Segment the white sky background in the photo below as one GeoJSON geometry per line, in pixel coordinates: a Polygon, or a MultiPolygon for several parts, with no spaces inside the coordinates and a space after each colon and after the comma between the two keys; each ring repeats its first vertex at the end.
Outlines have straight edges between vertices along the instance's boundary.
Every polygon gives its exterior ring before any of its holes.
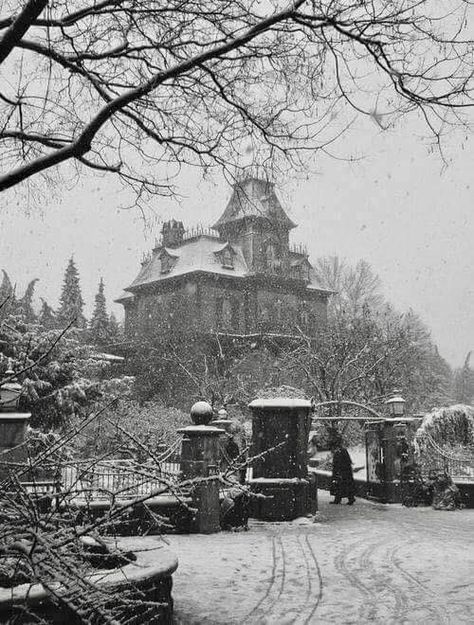
{"type": "MultiPolygon", "coordinates": [[[[443,165],[439,152],[431,150],[427,130],[419,120],[402,121],[395,129],[382,131],[373,120],[365,119],[344,137],[333,151],[342,156],[362,156],[361,160],[352,163],[323,156],[317,161],[317,173],[308,174],[307,179],[284,180],[276,189],[286,210],[299,227],[293,231],[292,241],[306,243],[312,259],[320,255],[337,254],[354,262],[364,257],[383,280],[385,296],[401,311],[412,307],[429,326],[443,356],[454,366],[461,365],[468,350],[474,349],[474,230],[472,177],[474,161],[474,144],[460,131],[449,133],[444,143],[447,166],[443,165]]],[[[36,293],[55,307],[58,302],[64,270],[69,257],[73,254],[80,272],[83,293],[90,315],[99,277],[104,277],[109,305],[136,276],[143,251],[148,250],[161,225],[145,225],[138,211],[120,209],[132,201],[112,176],[97,178],[89,174],[72,190],[57,189],[54,196],[39,208],[11,193],[4,193],[0,200],[0,264],[18,284],[20,293],[30,279],[39,277],[36,293]]],[[[200,223],[211,226],[224,209],[231,192],[223,178],[203,182],[198,172],[184,172],[178,182],[183,197],[181,204],[159,198],[149,203],[159,221],[173,217],[185,221],[185,227],[200,223]]],[[[121,306],[113,305],[113,310],[121,315],[121,306]]]]}

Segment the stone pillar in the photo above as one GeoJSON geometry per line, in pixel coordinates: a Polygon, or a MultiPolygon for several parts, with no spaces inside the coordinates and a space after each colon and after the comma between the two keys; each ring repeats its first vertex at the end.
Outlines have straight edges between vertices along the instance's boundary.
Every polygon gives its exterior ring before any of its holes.
{"type": "Polygon", "coordinates": [[[264,520],[289,520],[317,511],[317,491],[315,482],[309,479],[307,463],[307,449],[311,417],[312,406],[310,401],[298,399],[275,398],[273,399],[257,399],[249,405],[253,419],[251,457],[261,456],[252,462],[253,476],[249,482],[252,492],[266,496],[263,498],[256,498],[253,513],[255,517],[264,520]]]}
{"type": "Polygon", "coordinates": [[[27,459],[27,455],[23,445],[25,438],[27,424],[30,417],[30,413],[22,413],[18,412],[18,405],[21,392],[21,386],[14,377],[14,373],[9,362],[8,370],[5,372],[6,380],[0,383],[0,480],[7,479],[11,472],[19,472],[15,465],[24,463],[27,459]]]}
{"type": "Polygon", "coordinates": [[[211,406],[205,402],[198,402],[191,408],[191,418],[194,424],[178,430],[183,436],[181,456],[181,471],[184,479],[203,478],[209,478],[216,474],[216,479],[207,479],[197,483],[192,489],[193,504],[197,511],[193,529],[198,533],[211,533],[220,531],[220,517],[219,484],[217,478],[220,455],[219,438],[225,431],[209,424],[213,414],[211,406]]]}
{"type": "Polygon", "coordinates": [[[217,418],[212,420],[211,423],[212,426],[217,427],[223,429],[226,433],[230,433],[231,428],[233,423],[233,420],[229,418],[227,411],[223,408],[218,411],[217,418]]]}

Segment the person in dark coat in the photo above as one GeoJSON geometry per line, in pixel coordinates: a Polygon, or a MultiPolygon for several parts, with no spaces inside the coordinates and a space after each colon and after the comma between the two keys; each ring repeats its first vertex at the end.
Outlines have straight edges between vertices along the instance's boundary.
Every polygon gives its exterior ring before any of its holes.
{"type": "Polygon", "coordinates": [[[340,439],[334,439],[331,444],[331,450],[333,457],[332,480],[330,492],[334,497],[334,501],[331,501],[332,504],[340,504],[343,497],[348,499],[348,505],[353,505],[355,501],[355,487],[352,468],[352,460],[346,448],[344,448],[340,439]]]}

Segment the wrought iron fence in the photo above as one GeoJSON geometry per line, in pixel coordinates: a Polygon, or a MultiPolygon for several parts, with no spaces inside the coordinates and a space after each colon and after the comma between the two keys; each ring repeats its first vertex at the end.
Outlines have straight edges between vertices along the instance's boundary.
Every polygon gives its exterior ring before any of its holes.
{"type": "Polygon", "coordinates": [[[474,481],[474,448],[470,447],[455,448],[451,447],[441,447],[429,434],[425,433],[422,438],[417,439],[418,455],[418,460],[423,473],[427,474],[431,471],[440,471],[445,472],[451,476],[454,481],[474,481]]]}
{"type": "Polygon", "coordinates": [[[162,492],[169,489],[169,485],[177,483],[180,475],[180,463],[176,461],[167,461],[159,464],[153,463],[142,464],[132,460],[105,460],[99,461],[92,459],[73,462],[62,467],[61,474],[61,491],[70,498],[102,499],[117,498],[125,499],[136,498],[162,492]]]}

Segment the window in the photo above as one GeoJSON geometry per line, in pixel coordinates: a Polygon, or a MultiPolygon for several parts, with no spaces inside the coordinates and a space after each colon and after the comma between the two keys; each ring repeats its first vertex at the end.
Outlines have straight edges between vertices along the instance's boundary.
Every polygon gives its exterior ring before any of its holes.
{"type": "Polygon", "coordinates": [[[309,319],[308,303],[304,301],[300,303],[299,312],[299,319],[301,326],[305,329],[308,327],[309,319]]]}
{"type": "Polygon", "coordinates": [[[266,242],[265,251],[265,257],[264,261],[267,269],[272,272],[279,273],[281,270],[281,266],[280,249],[278,245],[272,241],[266,242]]]}
{"type": "Polygon", "coordinates": [[[229,247],[225,248],[221,254],[221,261],[224,268],[233,269],[234,267],[234,261],[232,252],[229,247]]]}
{"type": "Polygon", "coordinates": [[[231,328],[232,318],[232,311],[231,302],[227,296],[224,300],[223,305],[223,310],[222,327],[228,330],[229,329],[231,328]]]}
{"type": "Polygon", "coordinates": [[[233,249],[227,244],[225,248],[215,253],[215,255],[221,264],[223,268],[230,269],[234,269],[234,259],[235,253],[233,249]]]}
{"type": "Polygon", "coordinates": [[[304,262],[299,262],[291,267],[291,274],[292,278],[305,281],[310,283],[310,275],[311,265],[306,261],[302,261],[304,262]]]}
{"type": "Polygon", "coordinates": [[[216,329],[222,327],[223,321],[223,317],[224,299],[221,295],[220,296],[216,297],[215,320],[216,329]]]}
{"type": "Polygon", "coordinates": [[[154,310],[153,301],[151,298],[147,298],[143,301],[142,308],[142,319],[143,329],[147,334],[152,330],[153,326],[153,314],[154,310]]]}
{"type": "Polygon", "coordinates": [[[302,270],[301,266],[297,265],[291,268],[292,277],[295,279],[302,279],[303,273],[302,275],[302,270]]]}
{"type": "Polygon", "coordinates": [[[231,326],[234,331],[238,332],[239,328],[240,320],[240,301],[236,298],[232,298],[231,303],[231,326]]]}
{"type": "Polygon", "coordinates": [[[161,264],[161,274],[165,274],[170,272],[173,267],[175,259],[170,255],[166,253],[163,253],[160,258],[161,264]]]}
{"type": "Polygon", "coordinates": [[[275,304],[275,317],[277,322],[280,323],[283,321],[283,304],[281,300],[279,299],[278,298],[275,304]]]}

